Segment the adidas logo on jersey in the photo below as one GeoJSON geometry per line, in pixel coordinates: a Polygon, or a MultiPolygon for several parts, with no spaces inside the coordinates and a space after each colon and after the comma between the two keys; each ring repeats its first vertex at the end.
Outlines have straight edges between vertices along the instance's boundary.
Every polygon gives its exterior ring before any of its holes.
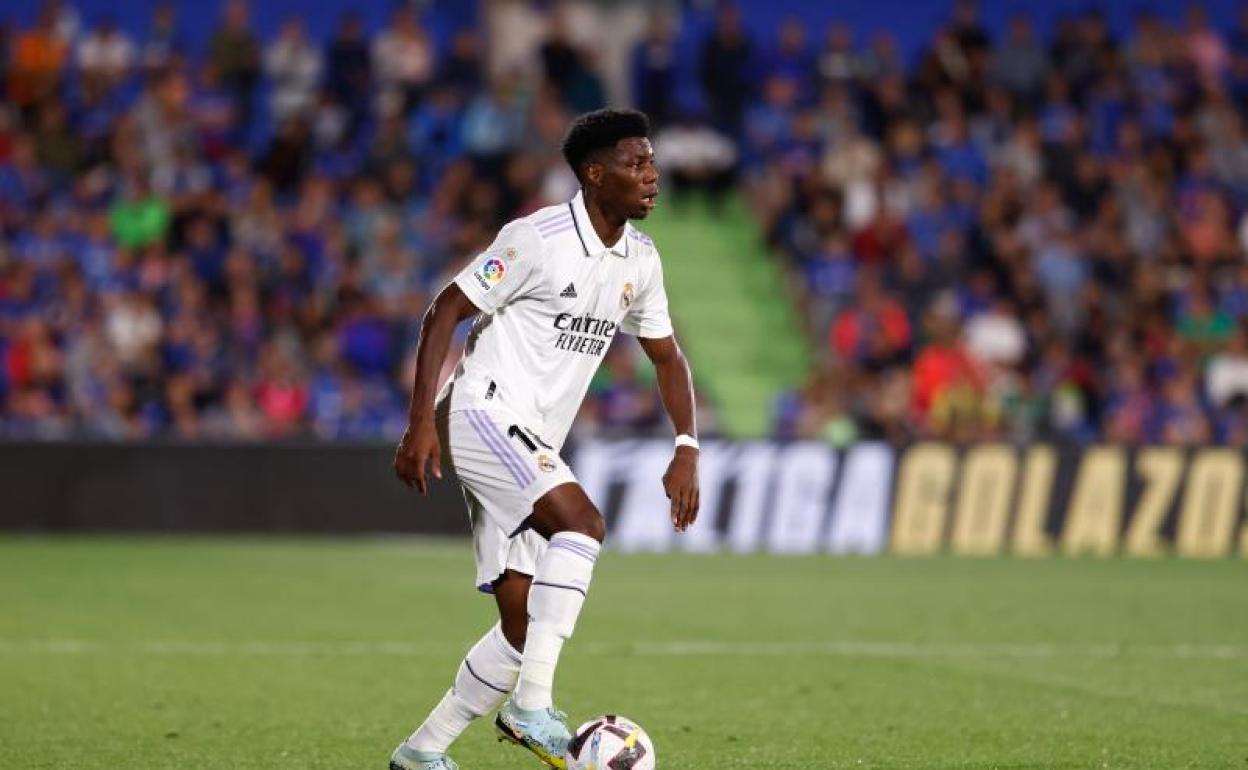
{"type": "Polygon", "coordinates": [[[565,289],[558,295],[563,298],[577,298],[578,296],[577,292],[573,283],[569,283],[565,289]]]}

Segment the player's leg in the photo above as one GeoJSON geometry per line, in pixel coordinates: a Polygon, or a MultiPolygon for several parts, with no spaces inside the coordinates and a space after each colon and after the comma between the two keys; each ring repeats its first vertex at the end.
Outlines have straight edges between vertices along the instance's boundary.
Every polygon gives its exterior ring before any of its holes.
{"type": "MultiPolygon", "coordinates": [[[[502,406],[487,410],[461,410],[447,414],[451,453],[457,476],[495,526],[485,532],[521,533],[510,539],[524,542],[532,538],[545,544],[540,555],[535,550],[528,602],[525,648],[517,694],[505,704],[496,723],[503,736],[527,747],[548,764],[562,769],[564,751],[570,736],[564,719],[550,706],[554,671],[564,641],[570,636],[586,594],[605,528],[601,517],[558,454],[502,406]]],[[[493,580],[499,573],[480,574],[480,568],[498,552],[478,540],[478,586],[482,579],[493,580]]]]}
{"type": "MultiPolygon", "coordinates": [[[[501,631],[508,644],[522,656],[525,645],[528,622],[527,606],[532,576],[508,568],[494,585],[494,594],[499,614],[501,631]]],[[[518,676],[519,670],[518,666],[515,672],[518,676]]]]}
{"type": "Polygon", "coordinates": [[[533,584],[529,594],[528,651],[525,655],[516,692],[516,705],[525,710],[545,709],[551,706],[554,672],[563,643],[572,634],[590,585],[593,570],[606,530],[602,517],[579,484],[569,483],[553,489],[536,502],[528,524],[549,541],[549,546],[537,563],[533,584]]]}
{"type": "Polygon", "coordinates": [[[538,499],[526,523],[550,541],[548,547],[538,560],[528,598],[528,623],[523,658],[516,692],[501,710],[496,724],[504,736],[527,747],[551,766],[563,768],[563,757],[570,735],[562,715],[554,711],[552,695],[554,675],[564,642],[571,636],[587,594],[605,530],[603,518],[578,483],[567,483],[554,488],[538,499]]]}
{"type": "Polygon", "coordinates": [[[516,683],[522,654],[508,642],[503,627],[515,630],[514,606],[521,605],[538,555],[546,545],[536,533],[526,532],[511,536],[519,521],[508,523],[505,531],[486,509],[492,506],[504,510],[521,506],[523,499],[516,494],[500,494],[499,481],[510,477],[506,467],[500,467],[493,440],[486,444],[464,414],[452,414],[444,401],[435,414],[445,457],[460,478],[473,536],[473,548],[477,564],[475,585],[480,591],[493,592],[500,603],[500,621],[475,643],[459,666],[452,686],[422,724],[391,756],[391,770],[454,770],[455,764],[445,755],[448,748],[476,717],[494,710],[516,683]],[[509,608],[504,618],[503,607],[509,608]]]}
{"type": "Polygon", "coordinates": [[[469,651],[459,666],[453,685],[421,725],[395,752],[391,760],[391,770],[442,770],[456,765],[445,755],[450,746],[474,720],[497,709],[514,687],[518,676],[527,622],[526,605],[531,576],[507,568],[492,586],[501,619],[469,651]]]}

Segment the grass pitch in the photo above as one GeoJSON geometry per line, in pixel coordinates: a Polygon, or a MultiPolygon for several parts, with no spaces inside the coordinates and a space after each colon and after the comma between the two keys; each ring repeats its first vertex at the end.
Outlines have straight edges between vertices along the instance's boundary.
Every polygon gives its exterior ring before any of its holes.
{"type": "MultiPolygon", "coordinates": [[[[663,770],[866,768],[1248,768],[1248,565],[1243,562],[786,558],[757,556],[607,556],[602,559],[578,631],[565,652],[556,685],[557,701],[576,722],[607,710],[628,714],[651,732],[663,770]]],[[[492,621],[493,603],[471,591],[472,567],[467,543],[406,540],[2,539],[0,551],[0,768],[383,770],[388,754],[445,691],[461,654],[492,621]]],[[[452,751],[464,770],[539,769],[527,752],[494,742],[488,725],[476,724],[452,751]]]]}

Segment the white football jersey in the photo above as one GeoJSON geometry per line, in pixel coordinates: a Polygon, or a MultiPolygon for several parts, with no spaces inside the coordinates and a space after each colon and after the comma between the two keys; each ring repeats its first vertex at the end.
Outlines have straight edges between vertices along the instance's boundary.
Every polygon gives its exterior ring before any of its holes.
{"type": "Polygon", "coordinates": [[[549,444],[558,449],[565,439],[593,376],[617,331],[648,338],[664,338],[673,334],[658,253],[651,239],[627,223],[620,241],[609,247],[602,243],[589,220],[581,192],[571,202],[545,208],[505,225],[489,248],[458,274],[454,281],[482,313],[474,321],[463,356],[442,395],[451,392],[451,410],[502,407],[512,411],[549,444]]]}

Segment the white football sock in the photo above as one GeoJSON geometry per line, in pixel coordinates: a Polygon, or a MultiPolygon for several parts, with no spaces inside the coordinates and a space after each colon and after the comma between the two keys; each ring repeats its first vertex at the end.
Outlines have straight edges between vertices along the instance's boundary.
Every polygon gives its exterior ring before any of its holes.
{"type": "Polygon", "coordinates": [[[452,688],[447,692],[425,721],[405,742],[413,750],[444,753],[473,720],[496,709],[515,686],[521,663],[521,654],[510,645],[503,634],[500,625],[496,624],[473,647],[461,663],[452,688]]]}
{"type": "Polygon", "coordinates": [[[558,532],[550,539],[548,547],[537,564],[528,599],[529,625],[515,698],[516,705],[524,711],[551,707],[554,675],[564,641],[571,636],[588,591],[594,565],[600,550],[600,543],[591,537],[576,532],[558,532]]]}

